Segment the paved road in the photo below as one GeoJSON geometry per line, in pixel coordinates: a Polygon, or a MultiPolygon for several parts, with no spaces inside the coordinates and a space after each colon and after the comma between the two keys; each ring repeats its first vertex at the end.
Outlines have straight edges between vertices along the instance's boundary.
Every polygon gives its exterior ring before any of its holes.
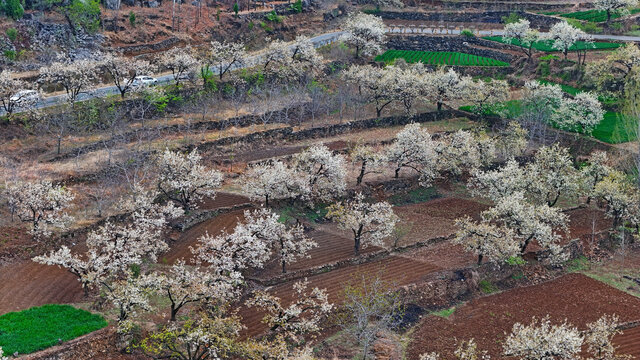
{"type": "MultiPolygon", "coordinates": [[[[457,29],[432,28],[421,26],[389,25],[386,32],[393,34],[399,34],[403,33],[408,34],[422,35],[445,34],[460,34],[461,30],[457,29]]],[[[115,86],[107,86],[98,88],[82,93],[78,97],[79,101],[88,100],[94,98],[103,97],[119,93],[115,86]]],[[[344,32],[339,31],[319,35],[310,39],[317,48],[337,40],[344,32]]],[[[36,108],[45,108],[61,104],[65,102],[66,95],[59,95],[46,97],[36,104],[36,108]]],[[[603,40],[610,40],[640,42],[640,37],[632,36],[602,35],[592,35],[594,39],[603,40]]],[[[503,35],[503,30],[482,30],[476,31],[477,35],[484,36],[499,35],[503,35]]],[[[170,83],[173,79],[173,75],[163,75],[157,77],[159,83],[162,84],[170,83]]],[[[254,64],[260,60],[260,54],[249,58],[247,63],[254,64]]],[[[217,72],[217,68],[213,67],[212,71],[217,72]]],[[[237,65],[234,69],[238,69],[237,65]]]]}
{"type": "MultiPolygon", "coordinates": [[[[95,98],[104,97],[115,94],[119,94],[118,89],[114,86],[105,86],[81,93],[78,97],[78,101],[83,101],[95,98]]],[[[319,35],[310,39],[315,46],[319,47],[335,41],[344,33],[339,31],[319,35]]],[[[36,104],[36,108],[45,108],[64,103],[66,100],[66,94],[44,97],[41,101],[36,104]]],[[[162,75],[157,77],[158,83],[162,84],[166,84],[173,81],[173,75],[169,74],[170,75],[162,75]]],[[[260,54],[249,58],[247,62],[249,64],[254,64],[260,60],[260,54]]],[[[217,67],[213,67],[212,71],[217,73],[217,67]]],[[[235,69],[239,68],[239,65],[232,68],[235,69]]]]}

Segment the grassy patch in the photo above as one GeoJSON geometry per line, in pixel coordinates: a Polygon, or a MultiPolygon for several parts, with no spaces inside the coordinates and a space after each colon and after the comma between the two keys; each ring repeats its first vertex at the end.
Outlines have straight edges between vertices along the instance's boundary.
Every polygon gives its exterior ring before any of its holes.
{"type": "Polygon", "coordinates": [[[456,308],[455,306],[448,309],[445,309],[438,311],[431,312],[431,314],[437,316],[445,318],[447,318],[453,314],[455,312],[456,308]]]}
{"type": "MultiPolygon", "coordinates": [[[[586,43],[583,41],[578,41],[568,50],[572,51],[588,49],[586,50],[593,50],[614,49],[624,45],[620,43],[606,42],[602,42],[586,43]]],[[[534,42],[532,47],[538,51],[551,52],[557,52],[558,50],[552,47],[554,41],[548,40],[534,42]]],[[[507,43],[518,46],[521,46],[521,44],[518,40],[514,39],[510,42],[505,41],[501,36],[488,36],[482,38],[484,39],[494,41],[502,43],[507,43]]]]}
{"type": "Polygon", "coordinates": [[[324,219],[327,213],[327,204],[316,204],[315,208],[307,208],[309,207],[302,208],[294,206],[287,206],[282,208],[278,211],[280,215],[279,221],[284,223],[292,219],[300,218],[304,218],[313,223],[316,223],[321,220],[324,219]]]}
{"type": "MultiPolygon", "coordinates": [[[[607,18],[606,11],[602,10],[597,10],[593,9],[591,10],[581,11],[568,13],[559,15],[562,17],[579,20],[593,22],[606,22],[607,18]]],[[[616,19],[622,17],[622,14],[613,12],[611,15],[611,19],[616,19]]],[[[640,13],[640,9],[632,9],[630,14],[635,14],[640,13]]]]}
{"type": "Polygon", "coordinates": [[[584,256],[579,257],[571,260],[567,262],[566,269],[569,272],[581,272],[590,268],[590,263],[588,259],[584,256]]]}
{"type": "Polygon", "coordinates": [[[494,293],[499,291],[499,288],[489,281],[487,280],[481,280],[478,285],[480,290],[485,294],[489,294],[494,293]]]}
{"type": "Polygon", "coordinates": [[[28,354],[58,344],[59,340],[67,341],[107,326],[107,322],[102,316],[67,305],[50,304],[17,312],[12,312],[0,316],[0,345],[6,354],[12,354],[16,352],[20,354],[28,354]]]}
{"type": "Polygon", "coordinates": [[[404,193],[396,194],[390,197],[390,201],[393,205],[397,206],[420,203],[435,199],[440,197],[440,195],[435,187],[423,188],[425,187],[420,187],[413,190],[404,193]]]}
{"type": "MultiPolygon", "coordinates": [[[[522,114],[522,100],[509,100],[495,107],[487,108],[482,115],[487,116],[500,116],[509,119],[514,119],[522,114]]],[[[461,106],[459,109],[463,111],[473,112],[473,106],[461,106]]]]}
{"type": "Polygon", "coordinates": [[[505,62],[490,58],[456,52],[436,52],[424,51],[402,50],[389,50],[384,53],[376,57],[375,60],[389,63],[398,58],[403,58],[409,63],[421,62],[425,64],[436,65],[475,66],[488,67],[505,67],[510,65],[505,62]]]}

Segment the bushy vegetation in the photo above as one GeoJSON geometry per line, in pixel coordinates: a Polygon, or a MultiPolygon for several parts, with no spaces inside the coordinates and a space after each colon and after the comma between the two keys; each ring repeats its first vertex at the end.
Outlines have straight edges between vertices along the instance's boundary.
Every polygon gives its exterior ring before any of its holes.
{"type": "Polygon", "coordinates": [[[61,341],[67,341],[107,326],[107,321],[101,316],[66,305],[49,304],[17,312],[12,312],[0,316],[0,345],[7,354],[17,353],[22,354],[28,354],[57,344],[61,341]]]}
{"type": "Polygon", "coordinates": [[[420,203],[435,199],[441,196],[440,195],[435,187],[421,187],[405,193],[401,193],[391,196],[390,201],[393,205],[399,206],[403,205],[420,203]]]}
{"type": "Polygon", "coordinates": [[[423,51],[401,50],[388,50],[383,54],[376,57],[376,61],[390,62],[396,59],[401,58],[410,63],[420,62],[431,65],[444,65],[467,66],[478,66],[501,67],[509,66],[509,63],[490,58],[457,52],[435,52],[423,51]]]}
{"type": "Polygon", "coordinates": [[[67,8],[67,11],[69,18],[75,27],[83,29],[89,33],[94,33],[98,31],[100,26],[100,16],[101,12],[100,7],[100,2],[95,0],[73,0],[67,8]]]}
{"type": "MultiPolygon", "coordinates": [[[[584,50],[593,50],[614,49],[623,45],[621,43],[605,42],[601,42],[587,43],[583,41],[577,41],[574,45],[569,48],[569,51],[584,50]]],[[[559,50],[553,48],[553,41],[544,40],[533,43],[532,47],[539,51],[550,52],[554,52],[559,50]]],[[[488,36],[482,38],[484,39],[494,41],[502,43],[507,43],[518,46],[522,46],[521,45],[518,40],[513,40],[510,42],[505,41],[502,36],[488,36]]]]}

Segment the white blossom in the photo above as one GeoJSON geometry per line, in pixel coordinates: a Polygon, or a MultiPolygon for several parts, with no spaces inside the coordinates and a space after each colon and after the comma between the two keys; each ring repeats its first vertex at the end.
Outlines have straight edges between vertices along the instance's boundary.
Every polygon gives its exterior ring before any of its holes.
{"type": "Polygon", "coordinates": [[[99,63],[92,60],[81,60],[71,61],[67,59],[63,59],[46,66],[39,69],[39,76],[41,81],[55,85],[61,85],[64,89],[67,97],[67,101],[72,104],[76,102],[78,95],[83,91],[87,90],[96,79],[98,71],[99,63]]]}
{"type": "Polygon", "coordinates": [[[509,228],[493,224],[487,221],[475,222],[470,217],[466,217],[461,219],[456,220],[456,225],[459,229],[453,242],[464,246],[465,250],[472,252],[478,256],[478,264],[481,264],[485,257],[491,261],[503,261],[519,255],[520,251],[520,246],[519,242],[516,238],[514,231],[509,228]]]}
{"type": "Polygon", "coordinates": [[[514,356],[526,360],[576,359],[580,353],[584,338],[576,328],[565,322],[559,325],[552,325],[548,316],[538,321],[535,317],[530,325],[525,325],[518,323],[514,324],[512,331],[506,339],[503,345],[504,355],[509,356],[514,356]]]}
{"type": "Polygon", "coordinates": [[[177,86],[184,76],[194,72],[199,63],[193,54],[193,49],[189,46],[182,48],[175,47],[163,53],[159,60],[160,65],[164,68],[171,71],[177,86]]]}
{"type": "Polygon", "coordinates": [[[360,185],[365,175],[373,173],[380,173],[382,168],[386,163],[386,156],[382,149],[372,146],[362,144],[358,144],[351,149],[350,154],[352,162],[359,167],[359,173],[356,181],[356,185],[360,185]]]}
{"type": "Polygon", "coordinates": [[[35,238],[51,235],[53,228],[64,230],[72,220],[72,217],[68,215],[65,211],[71,204],[75,196],[66,188],[62,186],[57,186],[48,181],[41,181],[37,182],[17,182],[8,185],[6,192],[10,210],[16,214],[22,221],[31,223],[31,232],[35,238]]]}
{"type": "Polygon", "coordinates": [[[265,200],[265,206],[269,206],[269,201],[294,198],[299,197],[306,188],[306,184],[302,184],[301,180],[293,170],[285,165],[282,161],[277,160],[250,166],[243,176],[241,181],[243,186],[243,191],[253,200],[265,200]]]}
{"type": "Polygon", "coordinates": [[[293,168],[296,176],[302,179],[303,186],[302,191],[303,197],[315,201],[328,202],[343,194],[346,188],[346,162],[345,157],[339,154],[335,154],[324,145],[314,145],[295,155],[293,159],[293,168]]]}
{"type": "Polygon", "coordinates": [[[349,15],[343,27],[345,33],[340,39],[355,48],[355,55],[357,59],[361,55],[368,56],[378,54],[381,50],[381,45],[385,37],[385,25],[381,18],[371,15],[358,12],[354,14],[349,15]]]}
{"type": "Polygon", "coordinates": [[[630,14],[629,9],[634,8],[638,6],[638,0],[595,0],[594,5],[595,9],[605,11],[607,15],[607,23],[611,18],[612,13],[618,13],[622,15],[626,15],[630,14]]]}
{"type": "Polygon", "coordinates": [[[235,43],[212,41],[208,59],[208,63],[211,64],[217,68],[220,80],[223,76],[223,75],[237,67],[241,67],[246,61],[246,53],[244,43],[235,43]]]}
{"type": "Polygon", "coordinates": [[[598,99],[597,95],[589,92],[581,92],[571,99],[563,99],[559,108],[552,118],[556,123],[562,126],[571,127],[577,126],[585,133],[589,133],[603,120],[605,111],[598,99]]]}
{"type": "Polygon", "coordinates": [[[333,306],[328,300],[328,296],[325,289],[314,288],[310,293],[306,291],[309,283],[306,278],[304,281],[296,282],[293,286],[295,296],[293,303],[286,307],[282,303],[281,299],[263,291],[256,291],[251,299],[246,302],[247,306],[254,307],[258,307],[264,309],[267,313],[262,321],[268,325],[271,331],[282,334],[285,338],[295,342],[301,340],[300,336],[311,333],[320,331],[319,323],[329,314],[333,306]]]}
{"type": "Polygon", "coordinates": [[[421,184],[425,185],[429,184],[436,175],[436,163],[435,142],[431,139],[431,135],[425,130],[421,129],[420,124],[413,123],[405,126],[404,129],[397,133],[394,142],[387,149],[387,160],[396,166],[395,173],[395,177],[397,178],[401,169],[406,168],[415,170],[420,176],[421,184]]]}
{"type": "Polygon", "coordinates": [[[531,59],[532,51],[532,47],[535,42],[539,40],[540,36],[537,30],[531,29],[529,20],[525,19],[520,19],[519,21],[507,24],[504,26],[503,40],[509,43],[515,40],[529,59],[531,59]]]}
{"type": "Polygon", "coordinates": [[[354,240],[354,250],[356,257],[361,249],[371,245],[376,246],[384,246],[383,241],[391,235],[399,218],[394,213],[391,205],[386,202],[370,203],[366,202],[362,193],[357,193],[353,199],[332,205],[328,209],[327,217],[335,220],[340,228],[352,232],[354,240]]]}
{"type": "Polygon", "coordinates": [[[552,41],[552,48],[563,52],[566,58],[569,50],[576,42],[581,40],[586,41],[590,41],[590,36],[583,31],[571,25],[565,21],[561,21],[554,24],[546,35],[545,38],[552,41]]]}
{"type": "Polygon", "coordinates": [[[126,58],[118,55],[110,54],[105,54],[100,64],[109,75],[114,84],[119,91],[122,98],[132,89],[134,80],[136,76],[152,73],[154,71],[154,67],[149,62],[142,60],[126,58]]]}
{"type": "Polygon", "coordinates": [[[182,206],[185,211],[196,208],[197,206],[196,202],[200,200],[205,196],[211,197],[215,196],[216,191],[220,186],[222,182],[222,174],[215,170],[208,170],[201,163],[201,157],[196,148],[187,154],[183,154],[166,149],[158,158],[158,165],[159,169],[158,178],[158,189],[168,198],[177,202],[182,206]]]}

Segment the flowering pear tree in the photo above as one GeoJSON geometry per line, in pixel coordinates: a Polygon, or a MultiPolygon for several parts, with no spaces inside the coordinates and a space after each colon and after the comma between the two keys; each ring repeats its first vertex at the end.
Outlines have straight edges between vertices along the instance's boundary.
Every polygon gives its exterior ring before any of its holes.
{"type": "Polygon", "coordinates": [[[176,209],[172,204],[162,205],[153,203],[156,194],[152,192],[140,192],[133,198],[124,202],[124,206],[131,214],[131,221],[124,225],[118,225],[108,222],[88,234],[86,242],[87,248],[86,254],[82,255],[72,253],[70,249],[64,245],[59,249],[49,254],[32,258],[35,262],[63,267],[79,278],[86,295],[90,287],[108,284],[111,279],[122,276],[132,264],[140,264],[146,259],[156,262],[158,254],[167,250],[168,246],[161,238],[162,231],[166,225],[168,219],[174,218],[182,214],[181,209],[176,209]]]}
{"type": "Polygon", "coordinates": [[[365,248],[369,246],[384,246],[383,240],[392,235],[395,225],[398,221],[398,217],[394,214],[392,206],[386,202],[370,203],[366,202],[362,193],[357,193],[353,199],[347,201],[334,204],[328,208],[327,217],[335,220],[340,228],[352,232],[354,241],[354,254],[358,257],[361,247],[365,248]]]}
{"type": "Polygon", "coordinates": [[[536,30],[531,28],[529,20],[525,19],[520,19],[519,21],[507,24],[504,26],[503,40],[508,43],[515,42],[524,53],[530,62],[532,56],[532,48],[534,43],[539,40],[540,36],[539,32],[536,30]]]}
{"type": "Polygon", "coordinates": [[[343,194],[346,188],[346,162],[345,157],[339,154],[335,154],[324,145],[315,145],[295,155],[293,161],[293,168],[296,176],[303,180],[303,197],[313,200],[328,202],[343,194]]]}
{"type": "Polygon", "coordinates": [[[471,102],[472,110],[477,114],[483,115],[491,111],[498,112],[497,106],[505,101],[509,99],[510,92],[510,88],[507,82],[503,80],[494,80],[487,82],[481,80],[477,81],[471,81],[470,79],[466,79],[460,83],[460,89],[464,95],[464,99],[471,102]]]}
{"type": "Polygon", "coordinates": [[[628,85],[632,84],[634,77],[630,75],[636,73],[640,65],[640,48],[635,44],[628,43],[611,52],[606,58],[598,61],[590,62],[587,66],[586,72],[591,80],[593,81],[601,93],[617,94],[626,92],[628,85]]]}
{"type": "Polygon", "coordinates": [[[552,208],[545,204],[539,205],[533,205],[526,200],[522,192],[516,192],[510,195],[500,198],[496,205],[483,212],[482,217],[484,221],[490,222],[502,227],[510,228],[515,235],[520,245],[520,253],[524,254],[531,240],[535,239],[541,247],[550,250],[556,262],[559,262],[564,257],[560,253],[561,249],[557,244],[561,238],[555,229],[565,229],[568,221],[566,214],[555,208],[552,208]]]}
{"type": "Polygon", "coordinates": [[[589,92],[581,92],[571,99],[563,99],[560,106],[552,118],[557,123],[562,126],[571,127],[578,127],[584,133],[589,133],[603,120],[605,111],[598,99],[597,95],[589,92]]]}
{"type": "Polygon", "coordinates": [[[301,195],[303,184],[301,184],[299,179],[294,172],[281,161],[274,161],[252,165],[245,173],[242,179],[244,193],[248,195],[251,200],[260,200],[264,199],[265,204],[268,208],[270,201],[294,198],[301,195]]]}
{"type": "Polygon", "coordinates": [[[513,325],[512,331],[506,339],[503,345],[503,354],[506,356],[512,356],[526,360],[542,360],[554,358],[561,359],[569,359],[578,358],[584,341],[584,337],[579,330],[566,322],[559,325],[552,325],[548,316],[540,320],[534,318],[529,325],[525,325],[518,323],[513,325]]]}
{"type": "Polygon", "coordinates": [[[529,188],[531,180],[527,175],[524,168],[519,165],[515,160],[510,160],[501,168],[487,171],[477,170],[473,172],[473,176],[470,182],[470,187],[473,195],[490,199],[495,202],[505,196],[509,196],[517,192],[522,192],[529,188]]]}
{"type": "Polygon", "coordinates": [[[208,60],[217,70],[220,79],[222,79],[223,75],[236,67],[242,66],[246,60],[246,53],[244,43],[235,43],[212,41],[208,60]]]}
{"type": "Polygon", "coordinates": [[[246,356],[248,346],[239,339],[239,335],[243,327],[239,318],[234,315],[228,316],[216,314],[212,316],[203,315],[196,319],[190,319],[182,323],[172,323],[143,339],[136,347],[141,349],[146,354],[155,359],[204,360],[226,359],[235,358],[254,358],[246,356]]]}
{"type": "Polygon", "coordinates": [[[42,236],[49,236],[52,232],[52,228],[56,228],[62,230],[66,229],[67,225],[72,221],[72,217],[65,212],[75,197],[71,191],[64,187],[59,185],[54,185],[48,181],[42,181],[38,182],[19,182],[11,184],[7,187],[6,193],[11,211],[17,215],[20,220],[31,224],[31,234],[37,239],[42,236]]]}
{"type": "Polygon", "coordinates": [[[270,259],[274,249],[279,253],[283,273],[286,273],[286,265],[297,260],[308,256],[308,251],[317,245],[314,241],[306,237],[302,225],[288,227],[279,221],[279,216],[275,213],[268,209],[263,208],[257,210],[244,212],[245,222],[237,225],[232,233],[223,233],[216,237],[212,237],[207,234],[199,240],[200,246],[193,250],[199,259],[209,264],[219,273],[225,273],[244,270],[249,267],[261,268],[270,259]]]}
{"type": "Polygon", "coordinates": [[[381,149],[368,145],[362,144],[358,144],[351,149],[350,154],[352,161],[358,165],[360,169],[358,176],[356,180],[356,185],[360,185],[362,182],[365,175],[373,173],[380,173],[382,167],[386,162],[386,158],[384,153],[381,149]]]}
{"type": "Polygon", "coordinates": [[[526,166],[525,170],[528,178],[532,180],[527,190],[530,197],[536,204],[545,203],[552,208],[562,195],[573,197],[578,193],[580,182],[578,170],[573,165],[573,161],[568,149],[555,144],[554,145],[541,147],[534,156],[534,161],[526,166]]]}
{"type": "Polygon", "coordinates": [[[262,291],[256,291],[251,299],[246,302],[247,306],[261,308],[267,312],[263,320],[273,334],[280,334],[288,341],[295,344],[300,342],[303,335],[320,331],[319,323],[329,314],[333,306],[328,300],[328,296],[325,289],[313,288],[310,293],[307,290],[309,283],[305,278],[305,280],[296,282],[293,286],[295,293],[295,300],[287,307],[283,306],[281,299],[266,292],[262,291]]]}
{"type": "Polygon", "coordinates": [[[15,78],[15,74],[9,70],[4,69],[0,73],[0,102],[2,103],[2,107],[10,118],[20,105],[21,107],[25,99],[20,98],[26,98],[26,96],[15,94],[20,90],[29,88],[28,84],[25,81],[15,78]]]}
{"type": "Polygon", "coordinates": [[[528,131],[515,121],[511,121],[508,125],[502,132],[500,132],[495,142],[497,154],[503,159],[508,161],[524,154],[528,145],[527,135],[528,137],[528,131]]]}
{"type": "Polygon", "coordinates": [[[395,100],[396,95],[393,91],[393,86],[396,81],[396,74],[391,70],[387,68],[379,68],[368,65],[353,65],[345,71],[343,75],[346,82],[354,85],[358,90],[358,92],[365,102],[369,103],[374,102],[376,110],[376,116],[380,117],[383,110],[395,100]]]}
{"type": "Polygon", "coordinates": [[[371,15],[358,12],[349,16],[346,21],[343,27],[345,33],[340,39],[355,48],[355,57],[358,58],[362,55],[367,56],[374,55],[381,51],[381,45],[385,37],[385,25],[381,18],[371,15]]]}
{"type": "Polygon", "coordinates": [[[452,68],[447,71],[443,69],[427,74],[425,79],[426,83],[424,89],[425,94],[433,103],[437,104],[437,109],[439,112],[442,108],[442,105],[461,98],[465,95],[464,86],[466,86],[470,80],[465,78],[461,78],[452,68]]]}
{"type": "Polygon", "coordinates": [[[239,273],[233,272],[224,275],[214,274],[208,271],[202,270],[197,266],[191,267],[185,264],[184,260],[178,260],[170,269],[168,274],[153,274],[156,288],[163,295],[167,296],[170,302],[170,321],[175,321],[177,313],[186,305],[190,303],[214,301],[219,302],[231,301],[234,297],[239,295],[238,288],[243,284],[242,279],[239,273]]]}
{"type": "Polygon", "coordinates": [[[461,245],[468,251],[475,253],[478,257],[478,264],[479,266],[485,257],[491,261],[503,261],[519,255],[520,251],[520,247],[513,230],[508,228],[499,226],[486,221],[478,222],[474,222],[470,217],[467,217],[456,220],[456,225],[459,229],[453,242],[461,245]]]}
{"type": "Polygon", "coordinates": [[[594,360],[628,360],[632,358],[631,356],[627,355],[616,354],[616,347],[613,343],[613,336],[623,333],[619,329],[620,324],[619,317],[615,315],[606,315],[606,314],[594,322],[587,324],[588,330],[583,341],[587,344],[587,351],[592,354],[594,360]]]}
{"type": "Polygon", "coordinates": [[[159,190],[170,199],[180,204],[186,212],[197,207],[196,202],[202,199],[206,196],[213,197],[216,191],[222,183],[223,178],[221,173],[215,170],[206,169],[201,163],[202,159],[196,148],[187,154],[183,154],[166,149],[158,158],[158,181],[157,185],[159,190]]]}
{"type": "Polygon", "coordinates": [[[60,85],[64,88],[67,97],[67,101],[73,106],[81,92],[87,90],[96,79],[99,63],[92,60],[84,60],[68,61],[63,60],[55,62],[48,66],[40,68],[39,73],[39,79],[43,82],[51,84],[60,85]]]}
{"type": "Polygon", "coordinates": [[[596,185],[602,180],[610,174],[613,170],[608,163],[609,161],[608,156],[606,151],[594,151],[590,156],[587,165],[580,169],[580,174],[583,181],[584,191],[587,196],[587,203],[589,203],[596,185]]]}
{"type": "Polygon", "coordinates": [[[529,127],[532,131],[537,128],[544,132],[548,122],[554,115],[561,104],[563,97],[563,92],[559,84],[543,84],[535,80],[525,82],[523,94],[523,100],[524,110],[521,118],[525,126],[529,127]]]}
{"type": "Polygon", "coordinates": [[[121,334],[128,334],[133,328],[133,323],[132,318],[136,316],[138,310],[149,311],[152,309],[149,299],[152,294],[155,284],[149,278],[144,275],[136,277],[129,272],[125,279],[119,279],[109,283],[104,284],[106,300],[112,304],[117,309],[118,315],[118,326],[117,331],[121,334]]]}
{"type": "Polygon", "coordinates": [[[546,36],[547,39],[552,41],[552,48],[556,50],[561,51],[564,55],[565,59],[567,59],[568,53],[572,46],[576,44],[577,41],[582,40],[590,40],[589,36],[583,31],[574,27],[565,21],[560,21],[552,26],[546,36]]]}
{"type": "Polygon", "coordinates": [[[595,186],[593,193],[594,198],[599,199],[604,205],[607,216],[613,219],[613,227],[616,228],[621,225],[626,221],[638,223],[637,205],[640,201],[640,194],[627,179],[624,173],[613,170],[599,182],[595,186]]]}
{"type": "Polygon", "coordinates": [[[122,98],[131,90],[136,76],[152,72],[154,68],[149,62],[142,60],[126,58],[118,55],[110,54],[106,54],[101,61],[101,66],[109,75],[114,85],[118,90],[122,98]]]}
{"type": "Polygon", "coordinates": [[[403,67],[396,66],[388,67],[388,69],[391,73],[391,80],[388,86],[389,90],[392,95],[393,99],[401,103],[405,110],[405,114],[408,116],[413,114],[413,105],[422,98],[425,85],[425,81],[427,74],[425,69],[422,63],[415,63],[415,64],[401,68],[403,67]]]}
{"type": "Polygon", "coordinates": [[[445,135],[437,141],[436,152],[437,167],[439,172],[447,172],[455,176],[459,176],[466,171],[472,171],[490,163],[495,157],[495,147],[492,140],[484,134],[473,134],[469,131],[464,130],[460,130],[454,133],[445,135]],[[486,136],[487,141],[484,140],[486,136]]]}
{"type": "Polygon", "coordinates": [[[398,178],[400,170],[404,168],[412,169],[419,173],[423,184],[428,184],[436,176],[436,163],[435,142],[431,139],[431,135],[425,130],[421,129],[420,124],[414,123],[405,126],[404,129],[397,133],[393,144],[388,147],[386,156],[389,162],[395,165],[395,178],[398,178]]]}
{"type": "Polygon", "coordinates": [[[607,16],[607,24],[611,19],[612,14],[617,14],[626,15],[630,14],[629,9],[634,8],[638,6],[638,0],[594,0],[594,7],[598,10],[605,11],[607,16]]]}
{"type": "Polygon", "coordinates": [[[177,87],[185,75],[192,73],[195,70],[199,63],[193,54],[193,49],[189,46],[182,48],[175,47],[163,53],[159,60],[161,67],[171,71],[176,85],[177,87]]]}

